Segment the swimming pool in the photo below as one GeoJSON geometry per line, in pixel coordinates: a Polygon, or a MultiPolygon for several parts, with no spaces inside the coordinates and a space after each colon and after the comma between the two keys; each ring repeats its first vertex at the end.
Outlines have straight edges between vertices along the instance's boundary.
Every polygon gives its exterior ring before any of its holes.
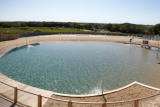
{"type": "Polygon", "coordinates": [[[103,81],[105,90],[104,91],[112,90],[126,85],[134,81],[141,82],[159,88],[160,86],[158,83],[160,82],[159,77],[160,72],[159,70],[160,68],[156,61],[156,49],[152,48],[151,50],[140,48],[140,46],[134,45],[125,45],[121,43],[94,42],[41,42],[40,45],[32,46],[24,46],[16,49],[10,52],[6,55],[0,59],[0,72],[9,77],[13,79],[22,83],[26,84],[43,89],[66,94],[86,94],[101,93],[101,81],[103,81]]]}

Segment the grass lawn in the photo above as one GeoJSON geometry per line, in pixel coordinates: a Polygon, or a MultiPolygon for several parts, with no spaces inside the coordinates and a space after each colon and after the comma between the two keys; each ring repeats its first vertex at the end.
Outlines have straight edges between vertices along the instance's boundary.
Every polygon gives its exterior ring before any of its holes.
{"type": "Polygon", "coordinates": [[[62,28],[48,27],[18,27],[16,28],[0,28],[0,32],[7,34],[15,34],[19,33],[32,32],[37,31],[37,30],[41,32],[69,32],[67,33],[73,32],[77,32],[78,33],[78,32],[84,32],[84,29],[80,29],[80,31],[79,30],[79,28],[78,31],[76,31],[78,29],[73,28],[62,28]]]}
{"type": "MultiPolygon", "coordinates": [[[[0,28],[0,33],[11,34],[16,34],[20,33],[33,32],[37,31],[42,32],[49,32],[58,33],[56,34],[61,33],[67,33],[80,34],[78,33],[83,34],[100,34],[115,35],[122,35],[120,36],[127,35],[133,35],[142,36],[142,34],[130,34],[118,32],[110,32],[104,33],[89,31],[84,31],[85,29],[68,28],[64,28],[58,27],[60,28],[52,27],[14,27],[12,28],[0,28]]],[[[100,32],[102,29],[99,29],[100,32]]]]}

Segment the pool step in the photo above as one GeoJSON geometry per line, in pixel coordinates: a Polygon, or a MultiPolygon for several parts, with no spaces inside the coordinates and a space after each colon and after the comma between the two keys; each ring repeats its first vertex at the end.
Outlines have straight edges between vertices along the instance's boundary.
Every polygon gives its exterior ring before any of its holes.
{"type": "Polygon", "coordinates": [[[28,44],[31,45],[40,45],[40,43],[38,42],[36,43],[28,44]]]}

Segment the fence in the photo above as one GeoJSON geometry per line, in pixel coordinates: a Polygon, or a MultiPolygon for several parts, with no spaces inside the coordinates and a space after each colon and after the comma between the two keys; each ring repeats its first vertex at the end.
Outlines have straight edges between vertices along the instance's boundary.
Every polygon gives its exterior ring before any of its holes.
{"type": "Polygon", "coordinates": [[[4,41],[17,39],[23,37],[28,37],[42,35],[49,35],[56,34],[58,33],[50,32],[26,32],[28,33],[24,33],[12,34],[6,34],[0,33],[0,41],[4,41]]]}
{"type": "MultiPolygon", "coordinates": [[[[29,37],[34,36],[47,35],[62,34],[68,34],[66,33],[75,34],[95,34],[99,35],[98,34],[103,35],[107,34],[105,35],[115,35],[124,36],[124,34],[120,33],[106,33],[92,32],[27,32],[25,33],[12,34],[8,34],[0,33],[0,41],[4,41],[17,39],[23,37],[29,37]]],[[[143,35],[140,34],[136,35],[141,37],[143,35]]]]}
{"type": "Polygon", "coordinates": [[[17,39],[19,38],[19,34],[6,34],[0,33],[0,41],[12,40],[17,39]]]}
{"type": "MultiPolygon", "coordinates": [[[[160,105],[160,93],[146,97],[130,100],[125,101],[109,102],[83,102],[73,101],[65,100],[49,97],[44,96],[39,94],[36,94],[31,92],[25,91],[16,87],[14,87],[5,83],[1,81],[0,80],[1,85],[9,86],[13,91],[10,92],[12,93],[6,93],[10,95],[12,94],[12,97],[9,98],[15,102],[13,103],[18,103],[16,102],[30,106],[38,107],[42,107],[46,101],[49,100],[54,103],[51,104],[55,106],[57,106],[55,105],[62,107],[60,106],[65,107],[87,107],[92,105],[92,107],[143,107],[148,106],[152,107],[150,106],[159,107],[160,105]],[[34,101],[34,100],[31,102],[26,102],[28,101],[23,102],[19,99],[18,98],[20,97],[18,93],[20,93],[21,92],[25,93],[20,95],[23,95],[30,94],[34,96],[29,98],[31,98],[36,97],[37,98],[37,102],[34,101]],[[45,102],[43,102],[44,100],[45,102]],[[59,102],[61,103],[58,103],[59,102]]],[[[4,92],[1,94],[5,94],[5,90],[4,92]]],[[[1,87],[0,89],[1,91],[1,87]]]]}

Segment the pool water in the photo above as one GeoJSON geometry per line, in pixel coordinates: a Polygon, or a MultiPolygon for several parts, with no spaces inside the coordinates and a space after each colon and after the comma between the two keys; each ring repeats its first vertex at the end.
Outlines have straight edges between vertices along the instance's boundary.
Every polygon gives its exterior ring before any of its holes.
{"type": "Polygon", "coordinates": [[[157,51],[155,47],[150,50],[139,47],[141,46],[133,45],[125,45],[121,43],[94,42],[41,42],[40,45],[30,46],[24,46],[16,49],[10,52],[6,55],[0,59],[0,72],[9,77],[13,79],[22,83],[43,89],[48,90],[59,93],[68,94],[94,94],[101,93],[101,81],[105,82],[104,83],[104,91],[107,91],[119,88],[128,84],[132,82],[136,81],[159,88],[160,86],[159,73],[160,75],[160,67],[157,63],[156,53],[157,51]]]}

